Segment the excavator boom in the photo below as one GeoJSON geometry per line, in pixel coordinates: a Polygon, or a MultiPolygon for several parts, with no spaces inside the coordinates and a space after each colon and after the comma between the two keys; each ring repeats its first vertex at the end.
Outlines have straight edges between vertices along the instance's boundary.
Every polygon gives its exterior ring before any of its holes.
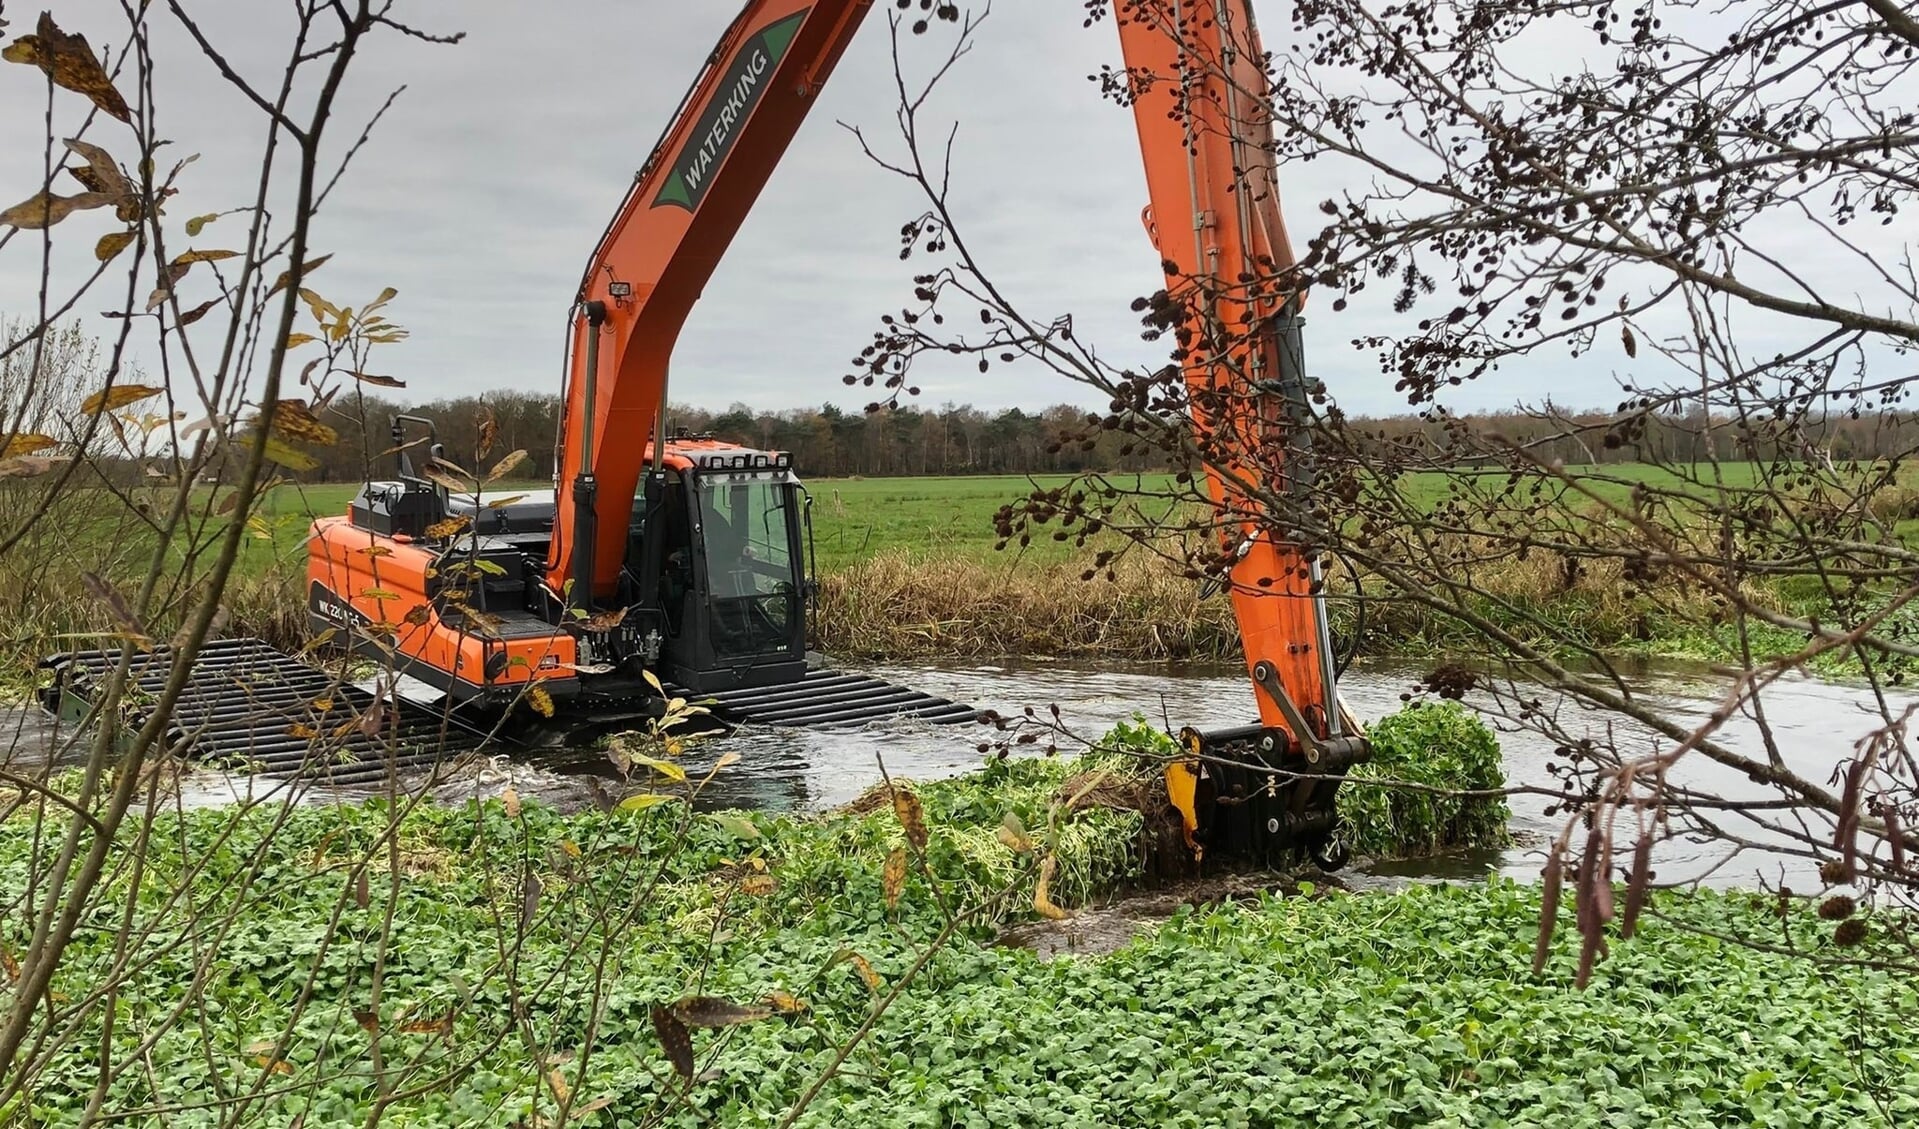
{"type": "Polygon", "coordinates": [[[628,192],[588,263],[572,312],[572,332],[558,472],[558,517],[545,571],[550,588],[576,604],[615,595],[628,548],[625,533],[642,469],[661,455],[670,356],[685,319],[868,10],[873,0],[751,0],[729,26],[628,192]]]}

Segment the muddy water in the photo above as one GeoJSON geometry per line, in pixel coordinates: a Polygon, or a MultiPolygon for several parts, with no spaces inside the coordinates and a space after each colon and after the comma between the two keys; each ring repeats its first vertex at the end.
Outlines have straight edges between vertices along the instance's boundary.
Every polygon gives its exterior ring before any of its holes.
{"type": "MultiPolygon", "coordinates": [[[[1226,668],[1161,666],[1116,669],[1054,662],[1014,664],[888,664],[862,668],[890,680],[1013,716],[1030,707],[1046,716],[1054,706],[1064,727],[1089,738],[1137,713],[1161,727],[1235,725],[1254,717],[1253,694],[1243,672],[1226,668]]],[[[701,806],[815,810],[846,802],[880,779],[882,765],[893,776],[928,780],[969,772],[982,762],[976,745],[989,734],[978,726],[936,726],[896,721],[854,731],[750,729],[689,752],[687,768],[697,773],[721,751],[740,755],[703,793],[701,806]]],[[[1768,690],[1766,718],[1795,769],[1823,782],[1857,736],[1871,728],[1871,699],[1858,688],[1806,679],[1768,690]]],[[[580,750],[521,758],[497,757],[471,764],[434,786],[435,795],[449,801],[496,794],[507,786],[571,809],[618,792],[618,783],[600,753],[580,750]]],[[[1477,877],[1496,872],[1536,877],[1546,841],[1562,824],[1546,816],[1547,797],[1521,795],[1511,800],[1517,842],[1509,850],[1362,868],[1380,879],[1477,877]]],[[[1786,881],[1805,889],[1815,883],[1804,863],[1757,850],[1734,855],[1722,846],[1675,841],[1663,845],[1656,862],[1662,881],[1698,877],[1718,886],[1786,881]]],[[[366,796],[366,790],[305,787],[199,770],[176,781],[178,802],[195,805],[292,798],[309,803],[366,796]]],[[[1395,663],[1357,664],[1342,682],[1342,694],[1362,719],[1397,711],[1420,669],[1395,663]]],[[[1687,722],[1702,721],[1712,707],[1716,685],[1667,673],[1629,680],[1633,693],[1687,722]]],[[[58,754],[57,735],[35,710],[0,713],[0,750],[11,746],[15,764],[58,754]]],[[[1551,786],[1552,744],[1527,731],[1500,734],[1509,782],[1551,786]]],[[[1684,760],[1681,780],[1732,798],[1765,798],[1764,789],[1698,756],[1684,760]]],[[[1652,734],[1565,705],[1561,724],[1600,735],[1608,725],[1622,749],[1659,747],[1652,734]]],[[[1737,715],[1719,734],[1723,744],[1763,756],[1756,719],[1737,715]]],[[[1724,825],[1736,833],[1755,834],[1752,824],[1729,812],[1724,825]]]]}

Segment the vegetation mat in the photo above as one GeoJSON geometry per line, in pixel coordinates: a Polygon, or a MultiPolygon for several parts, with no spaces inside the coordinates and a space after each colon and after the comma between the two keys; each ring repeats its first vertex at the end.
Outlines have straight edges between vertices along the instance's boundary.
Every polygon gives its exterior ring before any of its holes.
{"type": "MultiPolygon", "coordinates": [[[[111,1060],[103,1105],[120,1124],[672,1125],[777,1125],[836,1063],[797,1125],[1609,1125],[1850,1124],[1919,1116],[1919,1038],[1903,1020],[1919,1003],[1910,981],[1862,968],[1819,965],[1722,943],[1676,923],[1831,943],[1811,908],[1775,920],[1773,900],[1735,894],[1658,898],[1637,939],[1617,946],[1587,991],[1574,990],[1570,925],[1544,975],[1530,972],[1538,893],[1510,882],[1351,896],[1321,889],[1183,911],[1107,957],[1052,960],[998,942],[1003,927],[1099,897],[1135,875],[1139,813],[1059,800],[1110,761],[1029,758],[819,817],[692,812],[682,802],[646,796],[617,810],[564,816],[516,797],[404,810],[389,803],[165,812],[149,820],[141,864],[123,858],[55,979],[49,1015],[66,1017],[31,1088],[0,1112],[0,1125],[75,1125],[111,1060]]],[[[0,890],[21,891],[40,867],[57,809],[0,823],[0,890]]],[[[15,912],[0,927],[9,955],[25,941],[15,912]]]]}

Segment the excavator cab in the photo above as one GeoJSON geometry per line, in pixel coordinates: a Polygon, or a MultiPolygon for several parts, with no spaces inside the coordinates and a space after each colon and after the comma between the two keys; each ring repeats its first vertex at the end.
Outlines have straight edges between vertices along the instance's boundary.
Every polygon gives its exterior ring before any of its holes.
{"type": "Polygon", "coordinates": [[[661,652],[666,678],[690,689],[703,692],[791,682],[805,676],[807,611],[809,588],[804,554],[805,494],[783,457],[735,448],[704,450],[674,461],[687,463],[664,492],[659,535],[665,540],[660,590],[667,635],[661,652]]]}

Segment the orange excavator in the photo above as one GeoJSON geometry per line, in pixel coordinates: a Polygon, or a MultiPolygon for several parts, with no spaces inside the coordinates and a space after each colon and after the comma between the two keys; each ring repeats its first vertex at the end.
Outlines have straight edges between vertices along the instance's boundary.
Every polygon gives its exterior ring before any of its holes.
{"type": "MultiPolygon", "coordinates": [[[[871,6],[871,0],[749,0],[713,49],[593,252],[574,301],[555,491],[511,498],[454,492],[407,453],[424,441],[426,461],[442,454],[430,420],[396,418],[397,477],[367,484],[346,515],[317,520],[310,541],[309,592],[312,623],[404,668],[469,711],[532,701],[542,713],[594,723],[657,710],[662,695],[697,695],[728,721],[842,725],[900,713],[945,723],[973,719],[970,707],[809,662],[807,619],[814,595],[808,498],[787,455],[667,432],[668,362],[685,318],[871,6]]],[[[1195,339],[1231,342],[1215,351],[1192,347],[1182,361],[1192,405],[1215,413],[1194,423],[1244,439],[1214,448],[1262,453],[1208,472],[1214,500],[1229,504],[1248,484],[1285,476],[1287,490],[1311,489],[1298,436],[1285,426],[1306,405],[1298,295],[1276,295],[1247,280],[1270,279],[1294,261],[1279,209],[1269,121],[1261,115],[1264,59],[1248,0],[1119,0],[1116,14],[1150,198],[1146,222],[1172,292],[1206,282],[1189,317],[1229,331],[1195,339]]],[[[1195,849],[1235,849],[1261,855],[1303,847],[1336,865],[1333,793],[1347,766],[1369,755],[1364,737],[1340,708],[1318,562],[1265,523],[1243,522],[1230,531],[1231,596],[1257,701],[1258,721],[1232,730],[1181,733],[1187,757],[1167,769],[1167,789],[1195,849]]]]}

